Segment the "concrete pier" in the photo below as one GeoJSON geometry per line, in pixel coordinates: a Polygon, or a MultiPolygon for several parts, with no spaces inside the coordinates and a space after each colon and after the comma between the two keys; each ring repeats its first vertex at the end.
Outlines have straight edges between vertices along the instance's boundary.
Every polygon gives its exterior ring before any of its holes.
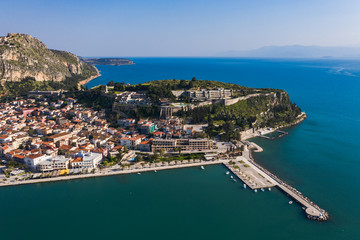
{"type": "Polygon", "coordinates": [[[262,135],[259,135],[259,137],[267,139],[272,140],[282,137],[288,134],[288,132],[283,131],[279,130],[275,130],[277,131],[273,131],[281,134],[275,137],[271,137],[264,135],[260,134],[262,135]]]}
{"type": "Polygon", "coordinates": [[[235,160],[237,161],[224,162],[223,164],[236,176],[250,188],[253,189],[269,188],[277,185],[276,181],[275,181],[269,176],[258,169],[251,166],[249,164],[248,159],[247,161],[244,157],[240,157],[235,160]]]}
{"type": "Polygon", "coordinates": [[[244,151],[245,156],[238,157],[232,161],[223,163],[229,170],[246,184],[249,188],[253,189],[266,188],[275,186],[285,193],[301,205],[305,211],[307,218],[314,220],[321,221],[325,221],[329,219],[329,215],[326,211],[322,209],[308,198],[303,195],[299,191],[287,184],[281,180],[276,176],[256,163],[253,159],[250,151],[244,151]],[[246,171],[241,167],[241,165],[246,165],[246,171]],[[260,177],[260,178],[256,176],[256,172],[260,177]]]}

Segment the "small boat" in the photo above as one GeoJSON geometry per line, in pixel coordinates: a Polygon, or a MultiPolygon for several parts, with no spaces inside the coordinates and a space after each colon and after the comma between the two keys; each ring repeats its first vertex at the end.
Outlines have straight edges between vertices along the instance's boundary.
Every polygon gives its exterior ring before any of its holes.
{"type": "Polygon", "coordinates": [[[246,184],[243,184],[244,189],[246,189],[247,185],[246,187],[246,184]]]}
{"type": "Polygon", "coordinates": [[[271,188],[269,186],[268,191],[271,191],[271,188]]]}
{"type": "Polygon", "coordinates": [[[141,175],[141,173],[139,172],[136,174],[141,175]]]}
{"type": "Polygon", "coordinates": [[[204,170],[204,166],[201,166],[201,169],[204,170]]]}
{"type": "Polygon", "coordinates": [[[230,172],[228,171],[227,170],[226,175],[229,175],[230,172]]]}
{"type": "Polygon", "coordinates": [[[255,189],[254,191],[256,194],[257,190],[257,189],[255,189]]]}
{"type": "Polygon", "coordinates": [[[294,201],[289,201],[289,204],[292,204],[293,202],[294,201]]]}
{"type": "Polygon", "coordinates": [[[261,188],[261,191],[264,192],[264,190],[265,189],[261,188]]]}
{"type": "Polygon", "coordinates": [[[231,179],[233,179],[233,176],[230,176],[231,179]]]}
{"type": "Polygon", "coordinates": [[[155,174],[157,171],[158,170],[154,170],[155,174]]]}
{"type": "Polygon", "coordinates": [[[233,180],[234,182],[238,182],[234,179],[233,180]]]}

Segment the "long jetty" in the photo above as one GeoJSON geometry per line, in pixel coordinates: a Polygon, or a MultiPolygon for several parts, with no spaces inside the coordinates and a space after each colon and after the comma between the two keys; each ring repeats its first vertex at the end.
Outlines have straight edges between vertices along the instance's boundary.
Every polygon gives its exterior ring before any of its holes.
{"type": "Polygon", "coordinates": [[[268,187],[275,186],[285,193],[302,206],[308,219],[319,221],[325,221],[329,219],[329,215],[326,211],[322,209],[308,198],[306,197],[300,192],[293,187],[288,184],[284,182],[276,176],[256,163],[253,158],[250,151],[245,151],[248,155],[248,157],[238,157],[237,160],[241,160],[236,162],[228,162],[224,164],[227,168],[250,188],[252,189],[256,189],[268,187]],[[251,174],[253,177],[247,176],[245,172],[241,170],[240,163],[241,163],[248,168],[252,168],[253,172],[258,173],[268,184],[264,184],[260,179],[253,176],[255,174],[251,174]]]}

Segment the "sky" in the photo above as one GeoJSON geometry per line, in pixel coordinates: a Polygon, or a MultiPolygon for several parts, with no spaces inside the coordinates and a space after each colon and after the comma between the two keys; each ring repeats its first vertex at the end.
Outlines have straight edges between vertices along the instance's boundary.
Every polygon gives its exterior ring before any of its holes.
{"type": "Polygon", "coordinates": [[[116,56],[120,57],[139,56],[214,56],[222,52],[233,50],[245,50],[254,49],[265,46],[300,45],[339,46],[360,46],[360,0],[354,0],[125,0],[104,0],[100,1],[90,0],[1,0],[0,9],[0,35],[4,37],[8,33],[18,32],[29,34],[41,40],[50,48],[69,51],[81,56],[116,56]]]}

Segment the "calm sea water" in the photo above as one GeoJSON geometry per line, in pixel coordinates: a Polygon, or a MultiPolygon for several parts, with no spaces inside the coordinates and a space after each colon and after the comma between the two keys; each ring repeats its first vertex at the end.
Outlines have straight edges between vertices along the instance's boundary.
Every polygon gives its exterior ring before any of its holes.
{"type": "Polygon", "coordinates": [[[196,78],[236,83],[252,87],[268,87],[285,89],[291,97],[308,115],[308,119],[300,125],[287,129],[291,134],[276,140],[254,139],[265,151],[254,155],[257,161],[308,196],[331,214],[331,221],[320,223],[307,220],[299,206],[288,204],[289,199],[277,190],[256,193],[243,189],[241,183],[234,183],[224,174],[226,170],[223,166],[206,167],[205,172],[197,168],[175,170],[137,175],[118,176],[6,188],[0,188],[0,219],[1,239],[66,239],[145,239],[223,239],[227,238],[274,239],[360,239],[360,192],[359,127],[360,117],[360,61],[330,60],[262,60],[194,58],[134,58],[135,65],[125,66],[98,66],[103,76],[89,83],[89,87],[105,83],[111,80],[138,83],[159,79],[187,79],[196,78]]]}

